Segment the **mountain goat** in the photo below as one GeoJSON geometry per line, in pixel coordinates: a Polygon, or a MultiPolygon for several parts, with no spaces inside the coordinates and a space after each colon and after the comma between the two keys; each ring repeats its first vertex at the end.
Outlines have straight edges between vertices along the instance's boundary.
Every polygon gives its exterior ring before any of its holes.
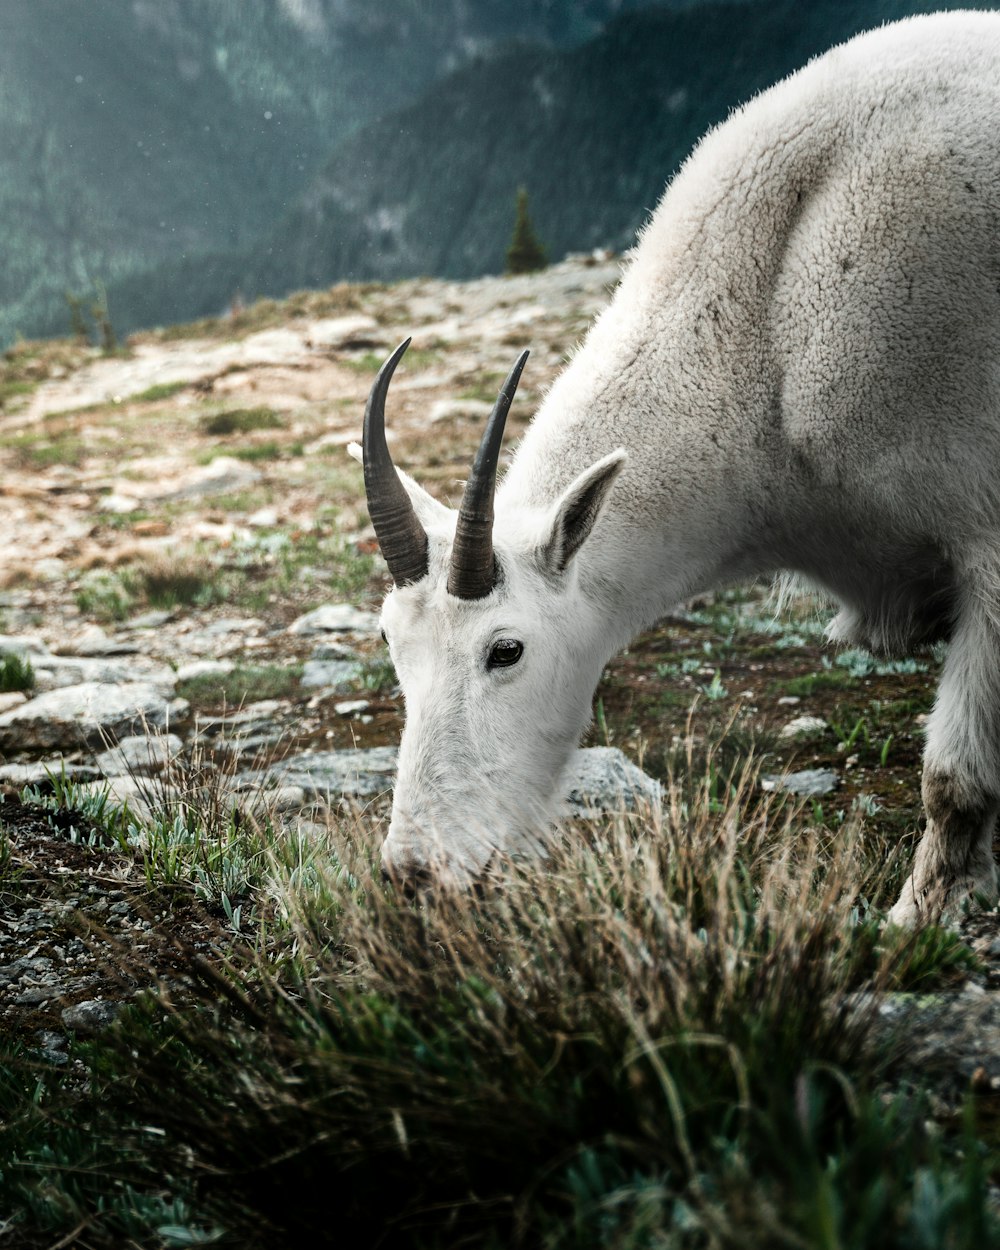
{"type": "Polygon", "coordinates": [[[610,304],[544,400],[498,489],[493,490],[504,423],[526,352],[496,400],[457,515],[393,467],[384,439],[384,405],[404,343],[379,371],[366,408],[362,457],[370,515],[395,585],[385,600],[381,620],[407,705],[384,868],[405,878],[438,866],[459,879],[475,877],[493,856],[541,846],[556,809],[563,771],[590,718],[591,697],[608,658],[679,601],[727,581],[790,569],[825,589],[840,605],[829,636],[880,654],[899,654],[935,640],[951,640],[937,698],[927,726],[922,791],[928,825],[892,921],[910,925],[978,896],[997,898],[992,836],[1000,802],[1000,14],[959,12],[914,18],[856,37],[754,99],[701,141],[662,198],[610,304]]]}

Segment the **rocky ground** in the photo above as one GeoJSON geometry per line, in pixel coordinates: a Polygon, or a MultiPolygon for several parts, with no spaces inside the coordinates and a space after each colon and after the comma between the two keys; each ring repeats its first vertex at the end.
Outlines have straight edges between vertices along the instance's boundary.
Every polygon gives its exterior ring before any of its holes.
{"type": "MultiPolygon", "coordinates": [[[[499,382],[523,346],[533,351],[509,425],[509,446],[617,280],[620,261],[599,256],[573,259],[532,277],[335,288],[259,304],[216,321],[138,336],[112,357],[81,344],[20,344],[7,354],[0,386],[0,774],[7,845],[0,922],[0,1018],[59,1062],[67,1030],[97,1028],[143,980],[168,985],[178,926],[188,942],[219,954],[239,928],[215,906],[161,907],[140,866],[123,848],[90,845],[86,820],[39,809],[24,786],[111,798],[144,819],[182,792],[194,771],[224,779],[226,801],[291,823],[316,819],[333,803],[383,812],[402,715],[398,688],[378,638],[377,607],[386,580],[364,509],[360,469],[348,457],[375,368],[400,339],[414,337],[391,393],[388,418],[393,455],[443,498],[454,503],[499,382]]],[[[654,777],[636,774],[618,754],[581,757],[580,770],[607,764],[611,797],[644,786],[649,797],[688,743],[723,739],[732,753],[756,752],[764,785],[808,795],[828,824],[866,818],[887,839],[911,840],[919,821],[920,723],[932,700],[935,659],[881,666],[858,652],[835,658],[824,645],[814,607],[801,601],[779,622],[761,590],[749,589],[686,605],[611,664],[599,691],[593,745],[621,747],[654,777]]],[[[956,1089],[976,1081],[1000,1091],[1000,917],[996,913],[968,922],[966,933],[981,966],[932,1007],[927,1046],[937,1037],[956,1089]]],[[[584,806],[602,793],[592,773],[580,773],[574,792],[584,806]]]]}

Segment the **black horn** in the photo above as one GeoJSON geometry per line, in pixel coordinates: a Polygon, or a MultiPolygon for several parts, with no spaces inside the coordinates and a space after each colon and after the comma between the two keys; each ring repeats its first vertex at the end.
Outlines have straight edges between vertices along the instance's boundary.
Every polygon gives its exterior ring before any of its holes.
{"type": "Polygon", "coordinates": [[[365,409],[363,431],[363,464],[368,510],[383,554],[394,582],[399,586],[418,581],[428,572],[428,543],[426,534],[392,462],[385,439],[384,414],[386,396],[393,372],[411,342],[408,337],[382,365],[373,384],[365,409]]]}
{"type": "Polygon", "coordinates": [[[491,592],[496,582],[496,572],[492,541],[493,505],[498,459],[506,418],[515,394],[519,379],[529,354],[525,350],[518,359],[502,387],[490,416],[464,492],[458,519],[448,578],[448,591],[454,596],[465,599],[483,598],[491,592]]]}

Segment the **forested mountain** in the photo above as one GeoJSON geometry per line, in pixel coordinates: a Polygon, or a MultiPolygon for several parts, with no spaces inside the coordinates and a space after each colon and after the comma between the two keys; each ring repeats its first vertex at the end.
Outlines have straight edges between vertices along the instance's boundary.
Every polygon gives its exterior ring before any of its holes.
{"type": "MultiPolygon", "coordinates": [[[[0,341],[20,332],[66,328],[65,290],[91,298],[98,280],[113,289],[117,280],[165,261],[238,250],[273,226],[333,151],[353,130],[413,99],[440,76],[519,37],[554,47],[591,37],[610,16],[649,0],[386,0],[26,0],[3,0],[0,4],[0,213],[5,228],[0,253],[0,341]]],[[[179,295],[165,290],[154,318],[169,317],[179,295]]]]}
{"type": "Polygon", "coordinates": [[[0,333],[65,330],[64,289],[104,280],[118,330],[218,312],[238,290],[246,298],[337,281],[422,274],[462,277],[502,269],[519,185],[528,188],[533,221],[552,258],[597,245],[626,246],[698,136],[735,106],[825,49],[862,29],[914,12],[989,5],[893,0],[755,0],[645,6],[638,0],[398,0],[107,0],[5,0],[0,7],[0,107],[8,123],[0,135],[0,201],[8,233],[0,255],[0,333]]]}

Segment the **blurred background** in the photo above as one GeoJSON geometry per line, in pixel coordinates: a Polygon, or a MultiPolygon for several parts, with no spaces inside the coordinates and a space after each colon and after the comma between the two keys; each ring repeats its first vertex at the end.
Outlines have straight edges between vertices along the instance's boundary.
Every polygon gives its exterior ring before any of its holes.
{"type": "Polygon", "coordinates": [[[418,275],[462,278],[503,271],[519,192],[537,238],[551,261],[577,250],[626,248],[697,137],[736,105],[831,45],[864,28],[914,12],[981,5],[875,0],[672,0],[85,0],[5,0],[0,7],[0,342],[78,331],[97,304],[119,333],[219,313],[253,299],[345,280],[385,280],[418,275]]]}

